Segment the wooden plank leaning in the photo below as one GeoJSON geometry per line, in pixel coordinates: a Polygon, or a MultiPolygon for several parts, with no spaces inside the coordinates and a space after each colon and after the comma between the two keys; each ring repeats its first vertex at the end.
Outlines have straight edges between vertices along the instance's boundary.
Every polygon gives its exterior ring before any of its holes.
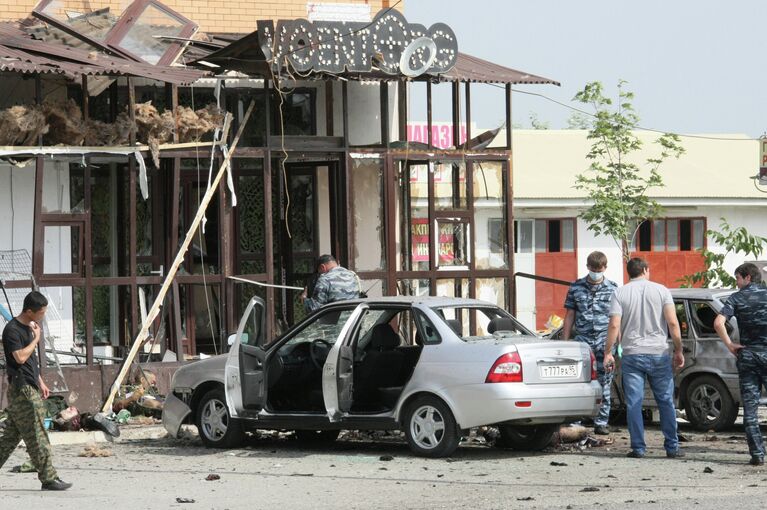
{"type": "MultiPolygon", "coordinates": [[[[143,322],[141,328],[132,345],[131,349],[123,362],[121,369],[111,387],[109,395],[102,408],[103,413],[111,412],[114,399],[131,366],[134,359],[147,336],[149,328],[159,312],[166,294],[171,286],[180,265],[199,225],[212,198],[218,191],[218,187],[250,116],[255,106],[255,100],[252,100],[241,122],[237,133],[222,164],[219,169],[214,180],[202,198],[198,211],[189,227],[184,240],[166,276],[162,286],[143,322]]],[[[227,113],[222,140],[226,139],[231,119],[231,114],[227,113]]]]}

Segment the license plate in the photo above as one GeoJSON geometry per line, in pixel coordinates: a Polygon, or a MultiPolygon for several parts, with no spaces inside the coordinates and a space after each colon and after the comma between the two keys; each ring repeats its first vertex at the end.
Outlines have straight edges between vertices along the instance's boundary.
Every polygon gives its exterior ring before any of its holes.
{"type": "Polygon", "coordinates": [[[577,364],[565,364],[563,365],[546,365],[540,366],[540,374],[542,378],[550,378],[573,377],[577,376],[577,364]]]}

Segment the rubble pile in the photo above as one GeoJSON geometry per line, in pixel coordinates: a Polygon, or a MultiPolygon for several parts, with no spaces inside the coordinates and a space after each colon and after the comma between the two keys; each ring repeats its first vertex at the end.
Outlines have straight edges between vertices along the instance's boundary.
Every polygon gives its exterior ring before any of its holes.
{"type": "Polygon", "coordinates": [[[179,143],[200,141],[203,136],[222,126],[224,115],[216,105],[212,104],[197,110],[182,106],[160,113],[151,101],[135,104],[135,126],[131,121],[128,111],[121,112],[113,124],[91,119],[84,120],[80,107],[72,98],[65,101],[47,101],[41,105],[18,105],[0,111],[0,146],[28,146],[37,145],[39,136],[47,134],[47,143],[52,145],[89,146],[112,146],[127,145],[131,130],[135,128],[137,142],[149,146],[155,165],[159,167],[159,145],[173,141],[173,135],[177,131],[179,143]]]}

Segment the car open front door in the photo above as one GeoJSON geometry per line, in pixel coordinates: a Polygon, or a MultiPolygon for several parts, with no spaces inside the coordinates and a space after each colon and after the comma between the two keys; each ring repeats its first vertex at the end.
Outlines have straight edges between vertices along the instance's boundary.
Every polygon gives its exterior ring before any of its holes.
{"type": "Polygon", "coordinates": [[[352,389],[354,353],[350,338],[368,305],[360,304],[348,318],[328,355],[322,371],[322,378],[323,396],[328,416],[331,422],[340,420],[342,412],[350,409],[352,398],[352,389]]]}
{"type": "Polygon", "coordinates": [[[236,334],[230,337],[230,348],[225,367],[225,393],[228,406],[233,416],[239,416],[246,413],[255,413],[263,408],[266,397],[265,370],[266,352],[260,345],[264,345],[265,323],[265,303],[261,298],[253,297],[250,301],[242,317],[236,334]]]}

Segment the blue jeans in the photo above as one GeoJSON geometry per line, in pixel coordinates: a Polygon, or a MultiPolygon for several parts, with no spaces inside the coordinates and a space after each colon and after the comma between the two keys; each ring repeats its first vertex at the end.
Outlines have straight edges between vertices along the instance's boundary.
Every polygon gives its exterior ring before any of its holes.
{"type": "Polygon", "coordinates": [[[595,353],[595,357],[597,362],[597,375],[599,384],[602,386],[602,403],[600,407],[598,415],[594,419],[595,426],[607,426],[609,420],[611,404],[611,388],[613,380],[613,372],[609,372],[605,371],[603,362],[604,352],[600,351],[595,353]]]}
{"type": "Polygon", "coordinates": [[[651,389],[659,409],[661,430],[664,436],[664,447],[667,452],[676,452],[678,448],[677,426],[675,408],[673,400],[674,390],[674,384],[671,357],[667,355],[651,355],[640,354],[623,356],[621,364],[622,379],[627,408],[627,418],[632,450],[639,454],[644,454],[646,449],[642,411],[645,377],[649,381],[651,389]]]}

